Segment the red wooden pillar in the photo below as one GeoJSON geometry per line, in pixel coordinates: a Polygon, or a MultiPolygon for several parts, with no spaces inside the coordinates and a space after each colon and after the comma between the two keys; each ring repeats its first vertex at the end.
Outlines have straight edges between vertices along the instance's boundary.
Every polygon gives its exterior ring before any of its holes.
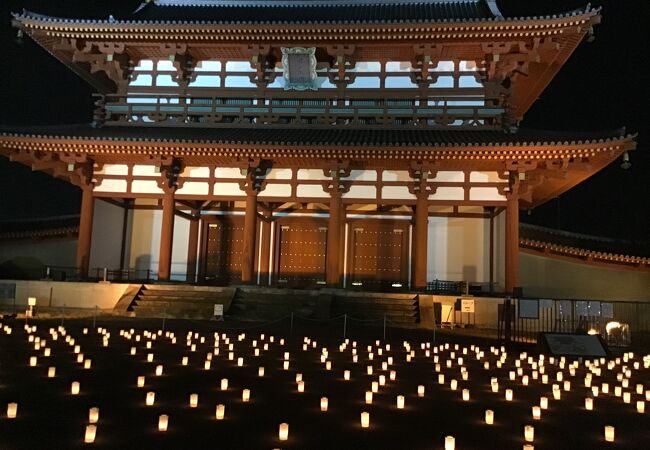
{"type": "Polygon", "coordinates": [[[418,194],[415,211],[415,221],[413,243],[413,263],[414,267],[413,274],[413,287],[416,289],[422,289],[426,288],[427,282],[427,265],[428,243],[428,195],[426,192],[422,194],[418,194]]]}
{"type": "Polygon", "coordinates": [[[506,294],[511,295],[514,287],[518,286],[519,278],[519,215],[518,196],[515,194],[510,194],[507,199],[506,211],[505,250],[505,288],[506,294]]]}
{"type": "Polygon", "coordinates": [[[338,286],[341,278],[340,267],[341,233],[341,222],[342,210],[341,193],[337,186],[330,191],[330,208],[327,235],[326,264],[325,263],[326,275],[326,283],[331,286],[338,286]]]}
{"type": "Polygon", "coordinates": [[[79,272],[79,276],[83,279],[88,277],[91,247],[94,209],[94,200],[92,186],[87,186],[82,188],[82,195],[78,241],[76,256],[76,266],[79,272]]]}
{"type": "Polygon", "coordinates": [[[272,211],[265,211],[264,214],[265,219],[262,223],[260,240],[261,240],[260,246],[259,267],[259,278],[260,276],[259,285],[269,285],[270,259],[271,227],[272,211]]]}
{"type": "Polygon", "coordinates": [[[241,261],[242,272],[241,279],[243,283],[254,283],[253,279],[255,264],[255,248],[257,228],[257,191],[252,190],[247,193],[244,223],[244,230],[241,261]]]}
{"type": "Polygon", "coordinates": [[[158,277],[159,280],[169,280],[171,273],[171,266],[173,239],[173,233],[175,213],[175,202],[174,189],[167,189],[164,194],[162,203],[163,209],[160,242],[158,277]]]}
{"type": "Polygon", "coordinates": [[[194,208],[191,212],[192,219],[190,221],[188,241],[188,250],[186,276],[186,281],[192,283],[196,282],[197,249],[199,234],[200,214],[200,210],[194,208]]]}

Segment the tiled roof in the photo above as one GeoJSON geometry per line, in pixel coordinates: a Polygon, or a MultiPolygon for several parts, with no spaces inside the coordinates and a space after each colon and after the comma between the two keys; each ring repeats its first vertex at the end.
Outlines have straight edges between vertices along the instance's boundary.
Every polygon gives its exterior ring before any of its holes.
{"type": "Polygon", "coordinates": [[[564,132],[540,130],[520,129],[515,133],[508,133],[498,130],[458,130],[398,129],[284,128],[212,128],[158,127],[107,127],[95,128],[87,124],[77,125],[29,127],[0,127],[0,136],[46,137],[59,138],[90,138],[102,141],[121,140],[148,142],[188,142],[222,144],[231,144],[321,146],[336,145],[359,146],[438,147],[461,146],[481,146],[576,145],[599,143],[635,137],[627,134],[623,130],[595,132],[564,132]]]}
{"type": "Polygon", "coordinates": [[[550,20],[568,18],[589,13],[597,14],[600,9],[589,6],[558,14],[522,17],[503,17],[497,7],[495,0],[354,0],[282,0],[260,1],[200,0],[185,2],[172,0],[142,3],[132,16],[122,19],[111,17],[107,19],[87,19],[56,17],[36,13],[26,10],[12,15],[18,22],[26,20],[59,25],[81,24],[89,26],[116,27],[156,24],[174,25],[265,24],[333,24],[434,23],[515,22],[529,20],[550,20]]]}
{"type": "Polygon", "coordinates": [[[78,232],[79,222],[79,215],[70,215],[68,216],[60,216],[3,221],[0,221],[0,239],[23,239],[67,236],[74,235],[78,232]]]}

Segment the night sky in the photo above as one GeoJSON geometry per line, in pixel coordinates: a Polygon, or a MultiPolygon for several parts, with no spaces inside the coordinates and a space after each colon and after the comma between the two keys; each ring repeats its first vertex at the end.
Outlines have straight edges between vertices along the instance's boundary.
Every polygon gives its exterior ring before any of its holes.
{"type": "MultiPolygon", "coordinates": [[[[650,207],[648,183],[650,176],[650,155],[647,150],[650,128],[643,104],[649,99],[647,86],[650,81],[645,67],[649,44],[647,24],[650,20],[650,2],[639,0],[600,0],[593,3],[604,8],[602,23],[595,28],[596,40],[592,43],[583,42],[527,114],[521,126],[529,128],[584,131],[617,129],[625,126],[629,132],[639,133],[637,150],[631,154],[632,167],[626,171],[620,168],[619,160],[570,191],[527,214],[522,211],[522,221],[576,232],[650,242],[650,207]]],[[[0,45],[3,51],[0,91],[0,125],[88,123],[92,120],[92,88],[27,37],[19,44],[10,22],[10,12],[24,8],[40,13],[71,17],[107,18],[109,14],[122,19],[137,7],[140,1],[36,0],[1,0],[0,5],[0,45]]],[[[0,157],[0,219],[20,218],[78,213],[80,198],[78,188],[0,157]]],[[[497,2],[504,16],[516,16],[557,13],[584,6],[587,0],[501,0],[497,2]]]]}

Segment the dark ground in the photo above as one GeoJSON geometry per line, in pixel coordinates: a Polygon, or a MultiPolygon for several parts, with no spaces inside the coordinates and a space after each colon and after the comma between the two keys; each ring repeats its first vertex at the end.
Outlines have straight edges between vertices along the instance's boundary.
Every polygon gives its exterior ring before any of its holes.
{"type": "MultiPolygon", "coordinates": [[[[457,449],[522,449],[524,424],[535,425],[535,449],[646,449],[650,447],[650,417],[635,412],[637,382],[650,389],[650,369],[633,370],[630,385],[632,404],[626,404],[612,394],[595,398],[595,412],[584,411],[584,367],[572,378],[566,368],[563,375],[572,381],[571,391],[562,393],[561,401],[552,400],[551,385],[532,380],[528,387],[507,378],[521,349],[512,349],[503,368],[495,369],[496,356],[490,353],[491,341],[446,336],[437,338],[459,343],[461,347],[479,343],[492,367],[487,371],[471,354],[463,355],[471,380],[462,382],[458,366],[441,368],[447,379],[457,378],[459,390],[438,385],[432,358],[426,358],[418,343],[433,339],[430,331],[389,329],[386,342],[390,344],[398,379],[381,388],[372,405],[363,404],[364,393],[379,374],[387,353],[368,362],[366,348],[382,335],[381,327],[363,329],[350,323],[347,336],[358,340],[359,363],[352,363],[351,344],[343,354],[337,349],[342,339],[341,327],[295,322],[291,338],[287,322],[249,329],[243,342],[236,341],[239,331],[227,331],[235,350],[235,361],[229,361],[222,341],[220,355],[214,357],[210,371],[203,370],[204,357],[213,347],[213,330],[230,327],[229,323],[168,321],[165,329],[174,331],[178,340],[174,346],[163,335],[153,342],[154,363],[146,362],[145,338],[139,342],[119,336],[119,329],[156,330],[161,326],[160,320],[100,319],[96,325],[107,327],[111,334],[109,347],[101,347],[102,337],[92,329],[92,319],[66,321],[64,325],[86,356],[92,359],[92,369],[84,370],[62,335],[54,342],[47,330],[60,325],[60,321],[35,321],[39,335],[53,351],[49,359],[28,343],[23,321],[12,321],[12,335],[0,331],[0,449],[73,449],[77,448],[162,449],[208,448],[233,449],[443,449],[444,435],[455,435],[457,449]],[[90,406],[101,408],[95,444],[82,443],[90,406]],[[275,343],[257,358],[252,355],[251,341],[263,333],[276,335],[275,343]],[[184,341],[188,328],[206,336],[206,344],[197,343],[197,351],[192,354],[184,341]],[[538,404],[540,394],[551,398],[548,411],[543,411],[541,421],[532,421],[531,406],[538,404]],[[603,441],[603,425],[616,425],[616,443],[608,444],[603,441]],[[276,438],[280,422],[290,423],[290,441],[282,443],[276,438]],[[328,347],[333,367],[329,373],[319,359],[322,346],[328,347]],[[402,343],[407,338],[417,353],[412,363],[407,363],[402,343]],[[158,414],[170,415],[169,432],[157,432],[158,414]],[[6,419],[6,403],[19,402],[18,419],[6,419]],[[302,351],[302,340],[307,333],[318,341],[318,348],[302,351]],[[226,420],[219,422],[214,419],[215,404],[226,404],[226,420]],[[296,393],[295,373],[302,373],[307,386],[304,394],[296,393]],[[363,430],[359,424],[360,411],[370,411],[371,427],[363,430]],[[483,423],[484,409],[495,410],[495,425],[488,426],[483,423]],[[81,394],[75,397],[68,394],[72,380],[81,381],[81,394]],[[156,391],[156,405],[148,407],[143,404],[148,390],[156,391]],[[406,410],[396,410],[394,398],[401,393],[406,397],[406,410]],[[199,393],[199,407],[193,410],[187,405],[190,393],[199,393]],[[492,393],[489,386],[492,375],[500,378],[500,393],[492,393]],[[282,371],[283,352],[291,352],[291,369],[282,371]],[[319,411],[319,397],[329,397],[330,411],[319,411]],[[241,389],[251,388],[252,402],[241,402],[241,389]],[[219,391],[219,380],[225,376],[231,382],[228,391],[219,391]],[[512,404],[503,399],[506,387],[515,390],[512,404]],[[463,403],[460,392],[466,387],[471,390],[471,400],[463,403]],[[45,377],[49,365],[57,366],[56,379],[45,377]],[[136,388],[137,375],[146,375],[145,389],[136,388]],[[31,355],[39,355],[38,367],[29,367],[28,361],[31,355]],[[418,384],[426,385],[425,398],[416,397],[418,384]],[[154,377],[155,365],[164,364],[164,375],[154,377]],[[353,372],[349,383],[341,378],[345,368],[353,372]],[[257,378],[257,366],[266,367],[266,377],[257,378]],[[182,355],[191,357],[187,368],[180,365],[182,355]],[[244,367],[235,366],[238,355],[246,358],[244,367]],[[373,363],[375,375],[366,375],[366,365],[373,363]],[[136,356],[128,355],[131,345],[138,347],[136,356]],[[278,343],[281,335],[288,339],[283,347],[278,343]],[[83,326],[91,328],[88,335],[81,334],[83,326]]],[[[619,369],[602,374],[613,390],[619,369]]],[[[558,366],[549,366],[547,372],[553,381],[558,366]]],[[[441,354],[441,362],[448,358],[453,347],[441,354]]],[[[524,359],[525,374],[532,371],[524,359]]]]}

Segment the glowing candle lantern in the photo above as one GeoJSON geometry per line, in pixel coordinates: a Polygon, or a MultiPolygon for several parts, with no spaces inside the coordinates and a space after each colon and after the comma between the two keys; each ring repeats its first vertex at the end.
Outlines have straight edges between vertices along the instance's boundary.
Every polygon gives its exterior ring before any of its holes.
{"type": "Polygon", "coordinates": [[[444,374],[439,374],[438,377],[438,383],[442,385],[443,384],[445,383],[445,378],[444,374]]]}
{"type": "Polygon", "coordinates": [[[616,397],[620,397],[622,394],[622,387],[620,386],[615,386],[614,393],[616,397]]]}
{"type": "Polygon", "coordinates": [[[303,391],[304,393],[304,385],[305,387],[304,380],[303,382],[302,380],[298,382],[297,387],[298,392],[302,393],[303,391]]]}
{"type": "Polygon", "coordinates": [[[367,365],[367,373],[368,375],[372,375],[373,373],[373,368],[370,364],[368,367],[367,365]]]}
{"type": "Polygon", "coordinates": [[[615,438],[615,427],[613,426],[605,426],[604,429],[605,436],[605,440],[608,442],[614,442],[615,438]]]}
{"type": "Polygon", "coordinates": [[[384,386],[386,382],[386,378],[385,375],[380,375],[379,378],[379,384],[380,386],[384,386]]]}
{"type": "Polygon", "coordinates": [[[130,352],[131,355],[135,355],[136,353],[136,347],[131,347],[130,352]]]}
{"type": "Polygon", "coordinates": [[[284,370],[288,370],[289,368],[289,361],[284,361],[283,364],[283,368],[284,370]]]}
{"type": "Polygon", "coordinates": [[[84,362],[84,369],[90,369],[91,367],[91,359],[85,359],[84,362]]]}
{"type": "Polygon", "coordinates": [[[222,391],[227,390],[228,388],[228,379],[226,378],[222,378],[220,386],[222,391]]]}
{"type": "Polygon", "coordinates": [[[498,382],[496,382],[491,384],[492,392],[496,392],[495,393],[499,391],[499,386],[498,382]]]}
{"type": "Polygon", "coordinates": [[[373,381],[371,384],[371,390],[373,393],[377,393],[378,392],[379,384],[377,381],[373,381]]]}
{"type": "Polygon", "coordinates": [[[149,392],[147,392],[146,397],[145,403],[147,406],[151,406],[154,405],[155,399],[155,392],[151,391],[149,392]]]}
{"type": "Polygon", "coordinates": [[[168,427],[169,419],[168,415],[163,414],[159,416],[158,426],[158,430],[163,432],[167,431],[168,427]]]}
{"type": "Polygon", "coordinates": [[[396,372],[395,370],[391,370],[389,374],[389,379],[393,381],[396,380],[396,372]]]}
{"type": "Polygon", "coordinates": [[[37,357],[35,356],[31,356],[29,360],[29,365],[32,366],[32,367],[37,365],[37,357]]]}
{"type": "Polygon", "coordinates": [[[332,367],[332,365],[331,361],[327,360],[325,366],[326,370],[330,371],[332,367]]]}
{"type": "Polygon", "coordinates": [[[527,386],[529,382],[529,377],[526,375],[522,377],[522,384],[525,386],[527,386]]]}
{"type": "Polygon", "coordinates": [[[397,398],[397,408],[400,409],[404,409],[405,405],[405,400],[404,396],[400,395],[398,395],[397,398]]]}
{"type": "Polygon", "coordinates": [[[210,360],[206,360],[205,362],[204,360],[204,370],[210,370],[211,366],[211,362],[210,360]]]}
{"type": "Polygon", "coordinates": [[[248,389],[244,389],[242,392],[242,401],[245,402],[249,402],[250,398],[250,390],[248,389]]]}
{"type": "Polygon", "coordinates": [[[7,418],[12,419],[16,418],[17,414],[18,407],[18,403],[12,402],[7,404],[7,418]]]}
{"type": "Polygon", "coordinates": [[[56,367],[52,367],[54,366],[48,368],[48,375],[47,373],[48,378],[52,378],[55,377],[56,371],[56,367]]]}
{"type": "Polygon", "coordinates": [[[91,407],[89,410],[89,420],[88,418],[89,423],[94,424],[98,423],[99,417],[99,408],[97,407],[91,407]]]}
{"type": "Polygon", "coordinates": [[[469,389],[463,389],[462,393],[462,397],[463,401],[469,401],[470,397],[470,394],[469,389]]]}
{"type": "Polygon", "coordinates": [[[494,423],[494,411],[489,409],[485,411],[485,420],[486,424],[491,425],[494,423]]]}
{"type": "Polygon", "coordinates": [[[181,361],[181,365],[186,366],[188,365],[188,358],[187,356],[183,356],[181,361]]]}
{"type": "Polygon", "coordinates": [[[279,440],[282,441],[286,441],[288,440],[289,430],[289,425],[286,423],[281,423],[279,427],[279,440]]]}
{"type": "Polygon", "coordinates": [[[636,402],[636,409],[638,413],[643,414],[644,414],[645,410],[645,402],[641,400],[640,400],[636,402]]]}
{"type": "Polygon", "coordinates": [[[358,362],[358,355],[353,355],[353,362],[356,363],[358,362]]]}
{"type": "Polygon", "coordinates": [[[265,373],[265,371],[264,367],[260,366],[258,369],[258,375],[259,377],[263,377],[265,373]]]}
{"type": "Polygon", "coordinates": [[[145,377],[143,376],[138,376],[137,381],[137,387],[140,388],[144,387],[145,381],[145,377]]]}
{"type": "Polygon", "coordinates": [[[609,392],[609,384],[607,383],[603,383],[601,386],[602,393],[604,394],[608,394],[609,392]]]}
{"type": "Polygon", "coordinates": [[[157,365],[155,371],[155,375],[157,376],[161,376],[163,372],[163,366],[161,365],[157,365]]]}
{"type": "Polygon", "coordinates": [[[361,424],[362,428],[369,428],[370,424],[370,416],[368,412],[362,412],[361,415],[361,424]]]}
{"type": "Polygon", "coordinates": [[[541,418],[541,407],[539,406],[533,406],[532,409],[532,413],[533,419],[538,420],[541,418]]]}
{"type": "Polygon", "coordinates": [[[44,357],[49,357],[51,354],[51,349],[49,348],[45,348],[43,353],[44,355],[44,357]]]}
{"type": "Polygon", "coordinates": [[[322,397],[320,400],[320,410],[324,412],[328,410],[328,398],[326,397],[322,397]]]}
{"type": "Polygon", "coordinates": [[[154,354],[153,353],[149,353],[147,356],[147,362],[152,362],[154,357],[154,354]]]}
{"type": "Polygon", "coordinates": [[[216,420],[223,420],[225,416],[225,405],[221,404],[219,404],[216,406],[216,410],[215,414],[216,420]]]}
{"type": "Polygon", "coordinates": [[[457,388],[457,380],[453,379],[450,382],[450,386],[451,390],[455,391],[457,388]]]}
{"type": "Polygon", "coordinates": [[[589,397],[586,397],[585,400],[585,409],[589,411],[592,411],[593,409],[593,398],[589,397]]]}
{"type": "Polygon", "coordinates": [[[425,388],[424,385],[418,385],[417,391],[418,397],[423,397],[425,392],[425,388]]]}
{"type": "Polygon", "coordinates": [[[244,361],[242,357],[238,357],[237,361],[237,365],[240,367],[244,365],[243,364],[244,361]]]}
{"type": "Polygon", "coordinates": [[[78,395],[80,391],[80,383],[76,381],[73,381],[71,385],[71,394],[74,395],[78,395]]]}
{"type": "Polygon", "coordinates": [[[510,389],[506,389],[505,393],[505,397],[506,401],[512,401],[513,399],[513,391],[510,389]]]}
{"type": "Polygon", "coordinates": [[[561,392],[558,388],[557,390],[553,390],[553,398],[556,400],[560,400],[561,398],[561,392]]]}
{"type": "Polygon", "coordinates": [[[546,410],[544,409],[548,409],[548,398],[544,396],[540,397],[540,408],[546,410]]]}
{"type": "Polygon", "coordinates": [[[597,386],[592,386],[592,393],[594,397],[597,397],[599,394],[599,387],[597,386]]]}
{"type": "Polygon", "coordinates": [[[630,403],[631,401],[631,396],[630,392],[624,392],[623,395],[623,399],[624,403],[630,403]]]}
{"type": "Polygon", "coordinates": [[[344,373],[344,380],[349,381],[350,379],[350,372],[349,370],[345,370],[344,373]]]}
{"type": "Polygon", "coordinates": [[[92,443],[95,441],[97,425],[86,425],[84,441],[86,443],[92,443]]]}
{"type": "Polygon", "coordinates": [[[524,428],[524,438],[526,442],[533,442],[534,440],[534,427],[530,425],[526,425],[524,428]]]}
{"type": "Polygon", "coordinates": [[[524,450],[534,450],[534,446],[530,444],[524,444],[522,448],[524,450]]]}
{"type": "Polygon", "coordinates": [[[455,450],[455,438],[452,436],[446,436],[445,438],[444,449],[447,450],[455,450]]]}
{"type": "Polygon", "coordinates": [[[366,404],[372,404],[373,395],[372,391],[366,391],[365,394],[365,400],[366,404]]]}

